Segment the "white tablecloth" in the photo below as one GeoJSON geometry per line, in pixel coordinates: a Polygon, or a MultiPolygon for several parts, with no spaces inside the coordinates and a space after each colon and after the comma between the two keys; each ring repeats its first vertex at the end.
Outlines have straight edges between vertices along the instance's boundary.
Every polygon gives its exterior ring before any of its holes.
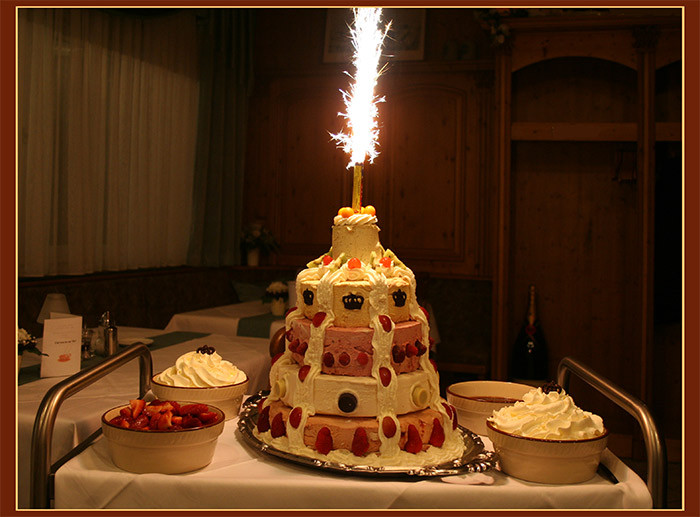
{"type": "MultiPolygon", "coordinates": [[[[107,409],[127,402],[138,395],[139,384],[138,375],[138,361],[132,361],[65,401],[57,416],[52,445],[52,462],[56,461],[99,427],[100,417],[107,409]]],[[[269,340],[260,338],[230,337],[219,335],[211,335],[151,351],[154,374],[172,365],[179,356],[204,344],[213,346],[222,357],[232,362],[248,374],[250,381],[248,390],[251,395],[268,387],[270,363],[269,352],[269,340]]],[[[17,417],[18,427],[18,507],[26,509],[29,505],[29,491],[31,436],[38,407],[48,389],[66,377],[43,378],[18,387],[17,417]]],[[[130,337],[148,337],[166,333],[162,330],[119,327],[119,339],[130,337]]]]}
{"type": "MultiPolygon", "coordinates": [[[[97,440],[91,447],[59,469],[55,477],[56,509],[89,508],[252,509],[334,508],[343,509],[566,508],[651,508],[651,498],[644,482],[609,451],[604,452],[603,461],[620,481],[615,485],[597,475],[590,481],[574,485],[546,485],[521,481],[496,471],[488,474],[495,479],[492,485],[465,485],[448,483],[436,478],[394,480],[341,475],[323,472],[265,455],[246,445],[236,428],[238,418],[227,422],[223,434],[219,437],[213,463],[198,471],[181,475],[132,474],[119,469],[111,462],[104,437],[97,440]]],[[[488,438],[483,437],[486,448],[492,448],[488,438]]]]}
{"type": "MultiPolygon", "coordinates": [[[[171,319],[166,327],[166,331],[184,331],[207,332],[230,336],[237,336],[239,321],[243,318],[262,315],[270,312],[270,307],[259,300],[175,314],[171,319]]],[[[272,322],[268,337],[272,337],[277,330],[284,326],[284,320],[281,316],[280,319],[272,322]]]]}

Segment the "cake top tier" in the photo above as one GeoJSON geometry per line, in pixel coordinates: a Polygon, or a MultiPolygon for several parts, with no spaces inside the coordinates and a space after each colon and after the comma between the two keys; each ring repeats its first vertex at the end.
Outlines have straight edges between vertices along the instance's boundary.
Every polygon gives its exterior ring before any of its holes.
{"type": "Polygon", "coordinates": [[[369,264],[373,251],[377,257],[383,256],[384,250],[379,241],[379,231],[376,215],[365,213],[355,213],[349,216],[337,215],[334,219],[334,224],[332,232],[332,249],[331,256],[335,259],[339,257],[344,253],[347,259],[355,257],[369,264]]]}

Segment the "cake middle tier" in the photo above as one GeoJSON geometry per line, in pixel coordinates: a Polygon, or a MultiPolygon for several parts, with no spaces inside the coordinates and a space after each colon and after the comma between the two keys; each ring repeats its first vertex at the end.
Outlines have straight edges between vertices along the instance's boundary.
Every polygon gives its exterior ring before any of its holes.
{"type": "MultiPolygon", "coordinates": [[[[372,341],[374,330],[368,327],[346,327],[328,326],[324,336],[321,371],[325,374],[348,376],[370,376],[372,371],[374,356],[372,341]]],[[[391,364],[395,372],[399,374],[417,370],[421,356],[427,352],[428,344],[422,342],[422,331],[420,321],[405,321],[395,324],[391,354],[391,364]]],[[[287,346],[292,353],[293,359],[299,364],[304,364],[304,357],[308,344],[312,322],[304,317],[291,322],[290,328],[287,334],[287,346]]]]}
{"type": "MultiPolygon", "coordinates": [[[[313,388],[309,402],[313,407],[316,414],[337,415],[356,417],[373,417],[389,410],[399,415],[427,408],[432,397],[428,375],[424,370],[419,370],[403,374],[396,376],[396,395],[389,408],[379,408],[378,383],[374,377],[348,377],[320,374],[313,379],[313,388]]],[[[296,398],[297,389],[301,382],[309,382],[310,379],[300,381],[298,376],[300,368],[297,364],[281,364],[276,378],[271,378],[272,389],[270,396],[271,400],[279,399],[288,406],[293,407],[301,404],[296,398]]]]}

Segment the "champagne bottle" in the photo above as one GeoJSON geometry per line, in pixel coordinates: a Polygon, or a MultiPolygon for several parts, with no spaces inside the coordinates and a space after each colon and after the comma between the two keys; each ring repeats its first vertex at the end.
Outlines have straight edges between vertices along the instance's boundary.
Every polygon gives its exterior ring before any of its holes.
{"type": "Polygon", "coordinates": [[[513,345],[511,356],[510,377],[512,381],[538,387],[543,385],[549,380],[548,371],[548,354],[547,347],[536,311],[536,290],[534,285],[530,285],[526,319],[513,345]]]}

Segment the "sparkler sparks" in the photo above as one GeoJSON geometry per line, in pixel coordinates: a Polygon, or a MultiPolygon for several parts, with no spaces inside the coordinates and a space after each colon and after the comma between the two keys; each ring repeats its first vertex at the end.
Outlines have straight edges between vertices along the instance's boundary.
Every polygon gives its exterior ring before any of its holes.
{"type": "Polygon", "coordinates": [[[390,28],[390,23],[381,31],[381,8],[354,8],[355,21],[351,33],[354,50],[353,63],[356,71],[349,92],[341,91],[347,112],[338,114],[346,119],[350,134],[340,133],[330,135],[346,153],[350,154],[349,167],[362,164],[367,158],[371,164],[379,153],[376,148],[379,132],[377,120],[378,112],[377,103],[383,102],[384,98],[376,98],[374,91],[378,78],[382,71],[379,66],[383,41],[390,28]]]}

